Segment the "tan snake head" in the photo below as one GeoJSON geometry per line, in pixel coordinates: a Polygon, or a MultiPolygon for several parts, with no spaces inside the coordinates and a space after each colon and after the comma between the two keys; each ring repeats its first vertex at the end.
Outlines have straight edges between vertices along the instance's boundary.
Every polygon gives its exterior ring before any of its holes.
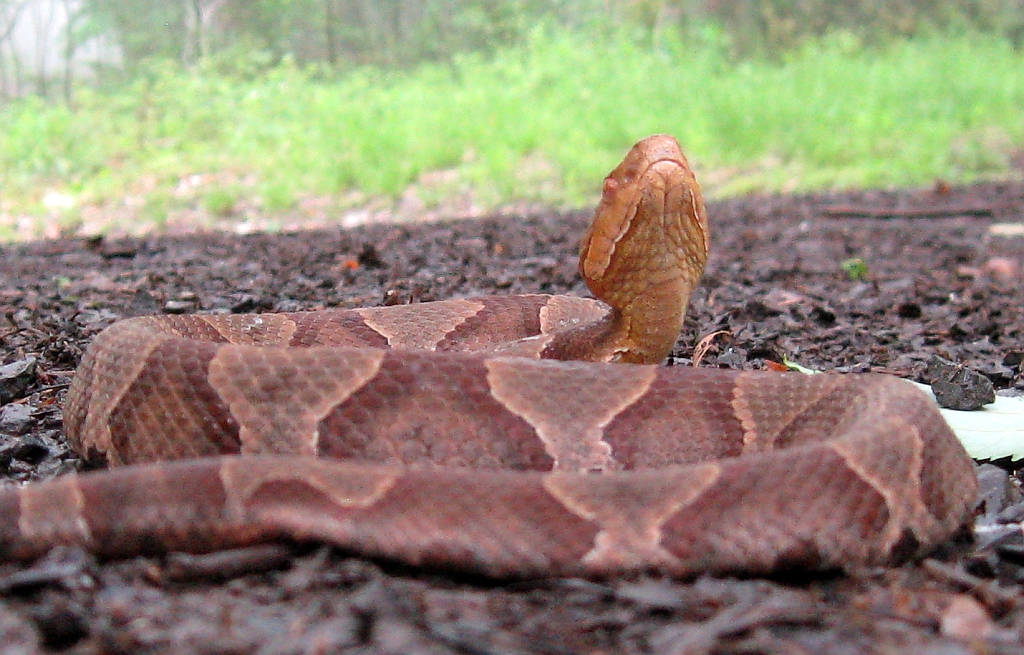
{"type": "Polygon", "coordinates": [[[690,296],[703,272],[709,249],[708,227],[704,203],[700,188],[676,139],[669,135],[653,135],[637,143],[619,166],[605,178],[602,198],[582,244],[579,269],[592,293],[613,308],[610,328],[604,336],[611,360],[638,363],[658,363],[670,352],[678,336],[690,296]]]}

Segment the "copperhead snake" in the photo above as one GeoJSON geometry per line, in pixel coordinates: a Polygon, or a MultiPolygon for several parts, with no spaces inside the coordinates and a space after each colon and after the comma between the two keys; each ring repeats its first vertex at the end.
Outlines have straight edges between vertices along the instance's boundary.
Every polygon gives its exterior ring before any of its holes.
{"type": "Polygon", "coordinates": [[[638,142],[608,178],[580,254],[580,271],[597,300],[545,295],[470,298],[403,306],[284,314],[159,316],[124,319],[98,335],[83,358],[67,397],[64,416],[69,441],[85,458],[104,459],[116,468],[0,490],[0,557],[32,559],[58,544],[77,544],[107,557],[172,550],[207,551],[274,540],[321,540],[358,555],[499,577],[571,575],[606,576],[645,570],[685,577],[703,572],[766,573],[789,568],[832,569],[893,562],[932,549],[966,521],[977,489],[971,461],[927,397],[904,381],[881,375],[809,375],[654,366],[672,349],[708,254],[708,228],[701,191],[674,137],[658,134],[638,142]]]}

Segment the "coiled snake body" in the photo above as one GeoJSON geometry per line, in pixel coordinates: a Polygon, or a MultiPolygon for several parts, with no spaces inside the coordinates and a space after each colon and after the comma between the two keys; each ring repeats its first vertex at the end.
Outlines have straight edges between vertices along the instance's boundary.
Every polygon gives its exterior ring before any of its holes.
{"type": "Polygon", "coordinates": [[[796,567],[823,569],[889,562],[933,548],[965,521],[976,490],[972,464],[928,398],[904,381],[876,375],[805,375],[657,367],[677,339],[689,297],[704,268],[709,242],[703,199],[689,166],[673,137],[657,134],[638,143],[608,178],[581,253],[580,270],[598,300],[540,295],[471,298],[406,306],[287,314],[159,316],[117,322],[97,337],[79,367],[64,408],[68,437],[79,453],[126,466],[0,491],[0,555],[29,559],[60,543],[75,543],[110,557],[171,549],[205,551],[278,539],[323,540],[357,554],[501,577],[560,575],[601,576],[648,570],[683,576],[706,571],[757,573],[796,567]]]}

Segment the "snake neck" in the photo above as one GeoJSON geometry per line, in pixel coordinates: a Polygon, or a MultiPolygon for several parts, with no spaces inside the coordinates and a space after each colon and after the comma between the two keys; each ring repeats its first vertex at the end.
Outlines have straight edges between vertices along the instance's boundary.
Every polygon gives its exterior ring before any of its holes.
{"type": "Polygon", "coordinates": [[[608,329],[603,348],[610,352],[607,361],[648,364],[659,363],[670,353],[676,342],[683,324],[692,287],[683,289],[677,284],[664,284],[647,290],[623,307],[613,307],[608,317],[608,329]]]}
{"type": "Polygon", "coordinates": [[[689,291],[682,292],[673,285],[665,285],[635,298],[623,307],[610,307],[608,313],[602,318],[559,333],[549,342],[542,357],[549,358],[645,364],[659,363],[670,353],[677,339],[686,313],[689,291]]]}

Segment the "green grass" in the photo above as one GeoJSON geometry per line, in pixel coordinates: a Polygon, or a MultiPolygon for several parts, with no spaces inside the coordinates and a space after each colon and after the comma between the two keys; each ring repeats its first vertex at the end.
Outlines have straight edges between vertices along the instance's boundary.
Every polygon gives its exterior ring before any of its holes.
{"type": "Polygon", "coordinates": [[[212,214],[222,216],[229,216],[234,210],[239,198],[240,192],[234,188],[215,187],[206,192],[203,203],[206,210],[212,214]]]}
{"type": "MultiPolygon", "coordinates": [[[[679,138],[712,196],[747,191],[930,184],[937,177],[963,182],[1009,174],[1011,155],[1024,147],[1024,53],[996,37],[931,35],[867,50],[849,36],[832,37],[775,60],[733,60],[711,40],[641,45],[626,33],[609,39],[540,29],[528,45],[392,73],[358,68],[333,81],[285,64],[255,79],[242,80],[208,70],[186,72],[171,64],[155,65],[131,84],[116,91],[77,90],[75,111],[29,98],[0,108],[0,240],[14,217],[38,213],[47,190],[72,195],[78,208],[142,195],[146,215],[186,206],[224,216],[247,196],[264,212],[288,212],[309,195],[337,197],[340,204],[399,195],[412,186],[424,186],[422,175],[449,170],[443,193],[470,190],[486,206],[526,198],[564,206],[594,203],[601,179],[634,141],[652,132],[671,132],[679,138]],[[182,180],[207,180],[191,187],[182,180]]],[[[441,202],[436,190],[424,189],[421,196],[441,202]]]]}

